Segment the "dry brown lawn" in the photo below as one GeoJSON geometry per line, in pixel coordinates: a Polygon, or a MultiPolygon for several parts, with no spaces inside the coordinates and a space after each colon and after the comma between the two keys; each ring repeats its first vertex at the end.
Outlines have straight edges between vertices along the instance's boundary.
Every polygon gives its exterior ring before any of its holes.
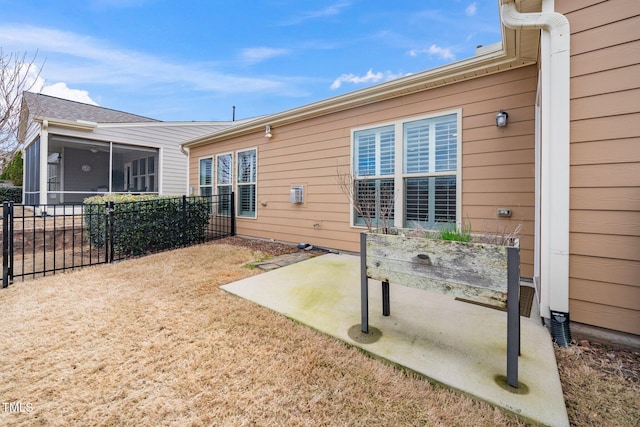
{"type": "MultiPolygon", "coordinates": [[[[321,426],[427,426],[524,426],[520,420],[488,405],[431,384],[419,377],[370,358],[355,348],[221,290],[219,286],[259,272],[242,266],[267,254],[250,248],[213,243],[14,284],[0,292],[0,359],[0,425],[23,426],[209,426],[321,426]]],[[[601,425],[633,425],[639,411],[631,412],[624,424],[594,408],[601,425]]],[[[637,387],[634,395],[620,388],[626,403],[638,403],[637,387]]],[[[583,402],[569,402],[571,410],[584,411],[583,402]]],[[[615,408],[615,400],[606,403],[615,408]]]]}

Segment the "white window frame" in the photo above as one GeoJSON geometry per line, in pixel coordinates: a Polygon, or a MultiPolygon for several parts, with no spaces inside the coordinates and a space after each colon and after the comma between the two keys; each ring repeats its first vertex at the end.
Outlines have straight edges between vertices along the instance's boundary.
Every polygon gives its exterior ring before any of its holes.
{"type": "Polygon", "coordinates": [[[213,195],[213,189],[215,173],[214,156],[205,156],[198,159],[198,195],[203,196],[202,191],[203,188],[209,188],[213,195]],[[209,160],[211,161],[211,177],[210,184],[201,184],[202,172],[202,161],[209,160]]]}
{"type": "MultiPolygon", "coordinates": [[[[441,172],[404,174],[404,124],[421,120],[432,119],[454,114],[456,115],[457,136],[456,143],[456,169],[455,173],[456,179],[456,225],[460,228],[462,221],[462,130],[462,108],[445,110],[424,115],[405,117],[392,121],[375,123],[351,129],[350,165],[354,180],[359,178],[355,175],[355,134],[359,132],[389,126],[394,126],[395,145],[394,160],[395,164],[393,177],[394,181],[395,200],[394,207],[394,227],[402,229],[405,225],[405,179],[415,177],[448,176],[453,175],[452,171],[441,172]]],[[[356,215],[352,200],[350,206],[350,227],[360,229],[367,228],[363,225],[356,223],[356,215]]],[[[390,175],[375,175],[359,177],[363,179],[387,179],[390,175]]]]}
{"type": "MultiPolygon", "coordinates": [[[[214,166],[216,170],[215,175],[214,173],[216,194],[220,195],[223,193],[219,190],[222,188],[229,188],[232,195],[234,192],[234,180],[235,176],[234,172],[235,168],[234,157],[234,152],[227,152],[225,153],[220,153],[215,155],[215,161],[214,166]],[[219,165],[219,159],[224,156],[231,156],[231,162],[229,166],[230,172],[230,181],[228,184],[224,184],[220,183],[219,176],[221,169],[219,165]]],[[[217,215],[226,216],[229,214],[224,211],[224,206],[219,198],[218,201],[218,210],[217,215]]]]}
{"type": "Polygon", "coordinates": [[[258,203],[257,199],[258,189],[258,147],[252,147],[235,151],[235,179],[234,183],[236,191],[235,190],[236,202],[236,218],[253,219],[257,219],[258,203]],[[255,151],[255,181],[251,182],[239,183],[240,178],[238,168],[239,170],[239,165],[240,153],[250,152],[248,151],[255,151]],[[242,186],[250,186],[250,184],[254,186],[255,207],[253,216],[245,215],[240,214],[241,205],[240,200],[241,195],[240,188],[242,186]]]}

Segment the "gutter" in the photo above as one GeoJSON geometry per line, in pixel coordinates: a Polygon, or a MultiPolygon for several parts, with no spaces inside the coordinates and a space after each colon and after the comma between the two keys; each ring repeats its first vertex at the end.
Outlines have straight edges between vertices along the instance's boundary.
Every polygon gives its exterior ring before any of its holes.
{"type": "MultiPolygon", "coordinates": [[[[555,340],[570,341],[570,335],[568,331],[569,315],[569,225],[570,203],[570,33],[569,22],[565,16],[555,12],[553,0],[543,0],[543,12],[535,13],[519,13],[513,0],[504,0],[500,9],[501,22],[505,27],[518,30],[542,30],[541,59],[541,155],[539,168],[540,174],[540,245],[541,315],[550,320],[555,340]],[[556,330],[554,322],[566,325],[556,330]]],[[[558,342],[562,345],[567,342],[558,342]]]]}
{"type": "Polygon", "coordinates": [[[71,129],[75,129],[85,131],[93,131],[98,125],[98,123],[90,121],[80,120],[71,120],[50,118],[38,116],[33,119],[36,122],[45,123],[47,121],[48,125],[71,129]]]}

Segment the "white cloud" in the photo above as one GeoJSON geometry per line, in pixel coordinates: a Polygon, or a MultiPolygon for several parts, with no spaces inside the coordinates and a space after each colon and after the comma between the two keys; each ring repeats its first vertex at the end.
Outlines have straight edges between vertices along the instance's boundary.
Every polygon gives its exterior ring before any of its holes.
{"type": "Polygon", "coordinates": [[[280,23],[279,25],[297,25],[309,20],[318,19],[327,17],[336,16],[342,13],[342,10],[350,6],[352,4],[348,2],[339,2],[334,4],[330,5],[323,9],[316,10],[307,12],[280,23]]]}
{"type": "Polygon", "coordinates": [[[264,61],[278,56],[282,56],[286,55],[290,52],[288,49],[278,48],[258,47],[253,48],[249,48],[245,49],[241,52],[241,56],[244,61],[251,63],[256,63],[264,61]]]}
{"type": "Polygon", "coordinates": [[[48,79],[55,81],[72,81],[76,84],[116,85],[121,86],[128,84],[136,87],[147,86],[186,85],[195,89],[227,93],[245,93],[259,91],[270,91],[283,88],[283,82],[271,79],[236,76],[222,73],[211,69],[211,64],[175,62],[141,52],[121,49],[101,40],[70,32],[40,27],[0,24],[0,45],[9,46],[15,51],[28,50],[35,46],[39,47],[40,55],[46,56],[48,60],[45,70],[48,79]]]}
{"type": "Polygon", "coordinates": [[[477,4],[476,2],[472,2],[474,3],[469,4],[465,10],[465,14],[468,16],[473,16],[476,14],[477,10],[477,4]]]}
{"type": "Polygon", "coordinates": [[[395,79],[404,76],[401,74],[395,74],[388,71],[384,72],[376,72],[374,73],[372,69],[369,69],[365,75],[361,76],[355,75],[351,73],[347,74],[343,74],[339,77],[331,84],[330,88],[333,90],[340,88],[343,83],[362,84],[372,83],[376,83],[382,81],[387,81],[395,79]]]}
{"type": "Polygon", "coordinates": [[[434,44],[433,44],[427,48],[423,49],[413,49],[408,52],[410,56],[415,57],[421,54],[425,54],[433,56],[437,56],[442,59],[449,60],[454,60],[455,56],[451,50],[452,49],[440,47],[434,44]]]}
{"type": "Polygon", "coordinates": [[[69,88],[66,83],[62,82],[58,82],[51,85],[46,85],[42,88],[41,93],[43,94],[65,99],[93,105],[98,105],[89,95],[88,91],[84,90],[76,89],[69,88]]]}
{"type": "MultiPolygon", "coordinates": [[[[19,72],[20,76],[19,80],[24,82],[21,88],[13,87],[12,90],[18,89],[27,90],[31,92],[40,93],[65,99],[94,105],[98,105],[89,95],[88,91],[84,90],[69,88],[66,83],[62,82],[51,84],[47,84],[40,74],[37,65],[33,63],[22,63],[19,72]]],[[[18,93],[11,96],[19,95],[18,93]]]]}

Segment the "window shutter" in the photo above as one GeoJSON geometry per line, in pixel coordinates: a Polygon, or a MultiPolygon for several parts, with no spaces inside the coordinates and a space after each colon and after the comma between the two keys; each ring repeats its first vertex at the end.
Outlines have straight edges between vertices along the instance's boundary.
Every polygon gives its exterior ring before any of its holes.
{"type": "Polygon", "coordinates": [[[436,172],[449,171],[455,171],[457,167],[457,122],[455,116],[453,116],[444,121],[435,123],[435,168],[436,172]]]}
{"type": "Polygon", "coordinates": [[[429,124],[423,121],[405,125],[405,173],[424,173],[429,172],[429,163],[430,159],[429,144],[430,133],[429,124]]]}
{"type": "Polygon", "coordinates": [[[376,162],[375,155],[375,134],[366,134],[364,135],[359,135],[356,142],[356,154],[357,158],[356,162],[357,168],[355,172],[356,176],[375,176],[375,166],[376,162]]]}
{"type": "MultiPolygon", "coordinates": [[[[208,186],[212,184],[212,161],[211,157],[206,159],[200,159],[200,186],[208,186]]],[[[134,161],[134,175],[137,175],[137,165],[134,161]]]]}

